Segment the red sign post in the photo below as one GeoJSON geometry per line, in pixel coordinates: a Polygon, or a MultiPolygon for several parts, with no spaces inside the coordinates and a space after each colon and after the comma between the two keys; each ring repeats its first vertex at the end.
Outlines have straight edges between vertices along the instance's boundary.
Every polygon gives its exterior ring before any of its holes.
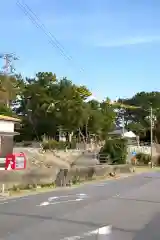
{"type": "Polygon", "coordinates": [[[26,168],[26,158],[24,153],[14,153],[16,154],[11,154],[7,155],[6,160],[5,166],[5,170],[22,170],[26,168]]]}

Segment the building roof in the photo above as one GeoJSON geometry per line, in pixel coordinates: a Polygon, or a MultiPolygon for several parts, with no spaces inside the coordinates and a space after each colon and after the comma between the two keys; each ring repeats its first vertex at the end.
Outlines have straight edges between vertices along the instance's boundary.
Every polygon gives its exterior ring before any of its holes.
{"type": "Polygon", "coordinates": [[[124,137],[127,138],[136,138],[136,135],[131,131],[128,132],[125,128],[123,133],[123,129],[121,128],[116,128],[118,129],[113,130],[115,131],[109,132],[109,135],[114,136],[123,136],[124,133],[124,137]]]}
{"type": "Polygon", "coordinates": [[[20,119],[8,116],[0,115],[0,120],[9,121],[16,122],[20,122],[21,120],[20,119]]]}
{"type": "Polygon", "coordinates": [[[131,131],[124,133],[124,137],[131,138],[136,138],[136,134],[135,134],[131,131]]]}

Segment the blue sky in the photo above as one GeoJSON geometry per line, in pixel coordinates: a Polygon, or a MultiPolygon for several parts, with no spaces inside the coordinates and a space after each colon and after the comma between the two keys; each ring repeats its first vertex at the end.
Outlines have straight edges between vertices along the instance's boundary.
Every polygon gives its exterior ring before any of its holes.
{"type": "Polygon", "coordinates": [[[160,74],[160,0],[56,0],[24,0],[41,20],[50,32],[54,34],[65,50],[65,54],[72,56],[72,61],[67,61],[57,48],[52,46],[49,42],[48,37],[30,21],[16,3],[16,0],[6,0],[1,2],[0,26],[1,30],[0,52],[15,52],[20,59],[15,64],[17,71],[29,76],[33,76],[37,71],[52,71],[56,73],[58,77],[66,76],[70,79],[79,84],[86,84],[92,91],[94,96],[101,100],[108,95],[112,99],[119,97],[129,97],[139,91],[145,91],[160,90],[159,84],[160,74]]]}

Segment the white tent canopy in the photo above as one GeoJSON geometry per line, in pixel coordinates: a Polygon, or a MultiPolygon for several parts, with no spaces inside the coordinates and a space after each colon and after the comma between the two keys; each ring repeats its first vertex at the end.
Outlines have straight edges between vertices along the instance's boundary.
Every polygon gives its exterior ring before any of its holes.
{"type": "Polygon", "coordinates": [[[136,135],[131,131],[127,132],[125,132],[124,135],[124,137],[131,138],[136,138],[136,135]]]}

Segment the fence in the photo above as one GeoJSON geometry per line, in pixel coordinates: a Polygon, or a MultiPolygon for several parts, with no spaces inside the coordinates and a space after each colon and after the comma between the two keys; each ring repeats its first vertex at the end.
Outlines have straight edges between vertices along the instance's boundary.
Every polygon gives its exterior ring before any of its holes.
{"type": "MultiPolygon", "coordinates": [[[[130,153],[134,152],[138,153],[151,154],[151,146],[128,146],[128,152],[130,153]]],[[[152,148],[152,155],[155,156],[160,154],[160,144],[153,143],[152,148]]]]}
{"type": "Polygon", "coordinates": [[[139,153],[150,154],[151,152],[151,147],[149,146],[136,146],[132,145],[134,146],[128,146],[128,152],[130,153],[134,152],[139,153]]]}

